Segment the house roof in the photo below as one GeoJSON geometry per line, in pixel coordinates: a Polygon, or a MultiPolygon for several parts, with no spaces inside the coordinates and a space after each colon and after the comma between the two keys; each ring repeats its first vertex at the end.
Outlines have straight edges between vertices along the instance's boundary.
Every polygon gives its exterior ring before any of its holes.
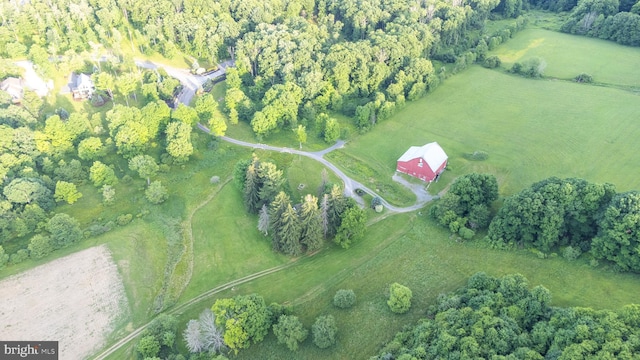
{"type": "Polygon", "coordinates": [[[82,73],[77,76],[76,79],[76,84],[79,89],[82,86],[88,87],[92,87],[94,86],[92,81],[89,75],[87,75],[82,73]]]}
{"type": "Polygon", "coordinates": [[[75,90],[80,88],[83,87],[90,88],[94,86],[93,81],[92,81],[90,76],[83,73],[77,74],[72,72],[69,78],[69,87],[71,90],[75,90]]]}
{"type": "Polygon", "coordinates": [[[397,161],[407,162],[416,158],[421,158],[428,164],[432,171],[436,171],[448,158],[448,157],[444,151],[437,142],[433,142],[427,144],[423,146],[413,146],[408,149],[397,161]]]}
{"type": "Polygon", "coordinates": [[[10,77],[0,82],[0,89],[10,94],[14,98],[21,98],[23,93],[23,83],[21,79],[13,77],[10,77]]]}

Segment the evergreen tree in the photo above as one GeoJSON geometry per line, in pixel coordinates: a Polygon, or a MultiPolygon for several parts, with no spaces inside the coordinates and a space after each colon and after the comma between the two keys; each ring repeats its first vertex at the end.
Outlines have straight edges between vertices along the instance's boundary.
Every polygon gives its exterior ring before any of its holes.
{"type": "Polygon", "coordinates": [[[331,237],[335,236],[341,224],[341,220],[342,214],[346,207],[346,200],[339,186],[334,185],[330,193],[328,198],[327,217],[328,220],[327,231],[328,236],[331,237]]]}
{"type": "Polygon", "coordinates": [[[254,161],[247,169],[246,174],[244,185],[244,199],[245,207],[249,213],[257,213],[260,208],[259,205],[260,201],[259,192],[259,180],[257,175],[254,161]]]}
{"type": "Polygon", "coordinates": [[[278,170],[274,163],[267,162],[261,162],[257,168],[257,172],[260,183],[259,195],[260,203],[256,210],[260,208],[263,204],[267,204],[271,202],[279,191],[284,181],[282,170],[278,170]]]}
{"type": "Polygon", "coordinates": [[[269,214],[268,207],[264,203],[262,207],[260,210],[259,215],[258,226],[258,230],[262,232],[266,236],[268,236],[269,224],[270,219],[269,214]]]}
{"type": "Polygon", "coordinates": [[[328,214],[329,210],[329,196],[328,194],[324,194],[322,198],[322,200],[320,208],[320,215],[321,221],[322,233],[325,239],[328,235],[329,225],[329,218],[328,214]]]}
{"type": "Polygon", "coordinates": [[[272,246],[274,251],[283,252],[281,235],[282,234],[279,230],[282,226],[281,224],[282,216],[286,210],[290,207],[290,199],[288,195],[284,192],[280,192],[271,204],[269,212],[270,223],[269,227],[272,232],[272,246]]]}
{"type": "Polygon", "coordinates": [[[322,246],[323,230],[322,221],[317,203],[317,199],[314,195],[307,194],[304,199],[300,213],[301,231],[301,243],[305,246],[307,251],[313,251],[318,249],[322,246]]]}
{"type": "Polygon", "coordinates": [[[281,251],[289,255],[296,256],[302,254],[302,245],[300,241],[301,233],[300,219],[295,209],[289,203],[281,218],[279,222],[280,227],[273,230],[275,235],[277,232],[281,247],[281,251]]]}

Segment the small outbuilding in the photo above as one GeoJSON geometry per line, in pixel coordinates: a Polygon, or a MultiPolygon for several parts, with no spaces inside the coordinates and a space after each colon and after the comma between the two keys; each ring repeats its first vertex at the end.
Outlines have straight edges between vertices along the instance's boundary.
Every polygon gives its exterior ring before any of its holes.
{"type": "Polygon", "coordinates": [[[424,181],[431,182],[435,180],[446,168],[448,157],[444,151],[436,141],[422,146],[411,146],[397,161],[397,166],[396,171],[418,178],[424,181]]]}

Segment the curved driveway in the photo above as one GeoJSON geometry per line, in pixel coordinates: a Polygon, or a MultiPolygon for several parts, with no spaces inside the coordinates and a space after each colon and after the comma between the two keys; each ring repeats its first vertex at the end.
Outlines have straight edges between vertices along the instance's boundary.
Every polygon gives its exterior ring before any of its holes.
{"type": "Polygon", "coordinates": [[[186,105],[188,105],[199,88],[209,79],[214,79],[223,75],[226,73],[226,68],[234,66],[234,62],[230,60],[225,61],[219,64],[219,69],[216,71],[206,75],[197,75],[191,74],[188,70],[177,68],[162,64],[158,64],[147,60],[142,60],[136,59],[135,62],[138,67],[149,69],[156,69],[160,67],[166,71],[168,75],[179,80],[183,86],[183,89],[177,97],[177,101],[186,105]]]}
{"type": "MultiPolygon", "coordinates": [[[[423,193],[418,193],[418,189],[410,188],[416,194],[418,201],[414,205],[407,207],[397,207],[389,203],[383,198],[375,192],[363,184],[351,178],[329,161],[323,158],[325,154],[344,146],[345,142],[341,140],[329,148],[315,152],[308,152],[290,148],[273,146],[264,144],[257,144],[222,136],[221,139],[228,142],[241,146],[259,149],[290,153],[307,157],[315,160],[323,164],[341,178],[345,185],[344,191],[345,195],[353,198],[362,206],[364,206],[364,202],[362,198],[358,196],[354,196],[354,191],[359,188],[372,196],[380,198],[383,205],[390,211],[400,213],[415,211],[421,208],[433,198],[422,189],[423,193]]],[[[209,133],[209,129],[198,122],[198,128],[205,132],[209,133]]]]}

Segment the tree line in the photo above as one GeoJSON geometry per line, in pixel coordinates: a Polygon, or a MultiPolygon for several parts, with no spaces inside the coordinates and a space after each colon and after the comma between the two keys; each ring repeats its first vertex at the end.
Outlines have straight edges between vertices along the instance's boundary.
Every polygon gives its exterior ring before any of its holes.
{"type": "Polygon", "coordinates": [[[588,252],[596,259],[611,261],[622,271],[640,272],[640,256],[636,250],[640,244],[640,193],[633,191],[617,194],[612,184],[594,184],[581,179],[570,178],[566,179],[550,178],[534,184],[519,193],[507,198],[491,223],[488,234],[488,241],[493,245],[500,248],[516,246],[533,247],[545,253],[560,247],[570,247],[574,253],[588,252]]]}
{"type": "Polygon", "coordinates": [[[559,12],[570,12],[568,17],[561,27],[561,31],[573,34],[584,35],[597,38],[614,41],[620,44],[632,46],[640,46],[640,2],[635,0],[601,0],[597,1],[591,0],[530,0],[530,6],[537,8],[559,12]]]}
{"type": "Polygon", "coordinates": [[[260,160],[255,154],[251,160],[240,161],[236,166],[234,173],[237,185],[242,188],[245,207],[249,213],[258,214],[258,229],[268,237],[270,233],[273,250],[294,256],[320,249],[326,239],[331,239],[344,248],[348,248],[352,242],[364,237],[366,217],[365,211],[358,206],[353,199],[344,197],[341,187],[324,182],[319,190],[320,200],[312,194],[305,195],[299,204],[292,203],[290,196],[283,189],[284,180],[282,170],[277,169],[276,165],[270,162],[260,160]]]}
{"type": "Polygon", "coordinates": [[[444,196],[430,210],[430,214],[439,224],[465,239],[471,239],[477,231],[488,227],[486,242],[497,248],[507,248],[522,247],[535,249],[540,257],[546,257],[548,253],[561,249],[565,257],[572,261],[583,253],[589,253],[594,259],[594,265],[600,260],[613,262],[618,270],[640,272],[640,254],[636,251],[640,245],[640,194],[636,191],[617,193],[613,184],[594,184],[583,179],[573,178],[561,179],[553,177],[540,181],[505,199],[494,217],[491,212],[492,203],[498,198],[498,186],[494,175],[473,173],[458,177],[444,196]]]}
{"type": "Polygon", "coordinates": [[[332,315],[321,315],[316,318],[309,330],[288,306],[276,303],[267,304],[262,296],[253,294],[217,299],[210,309],[205,309],[198,318],[189,320],[182,332],[182,340],[179,336],[177,319],[173,316],[161,314],[143,331],[135,347],[137,358],[143,360],[153,359],[194,360],[226,360],[231,353],[235,354],[263,340],[271,330],[278,341],[294,353],[310,334],[314,345],[322,349],[335,345],[338,330],[335,319],[332,315]],[[181,340],[189,353],[185,354],[180,353],[178,345],[181,340]]]}
{"type": "Polygon", "coordinates": [[[469,278],[466,285],[452,293],[439,295],[436,304],[428,307],[426,317],[415,325],[398,333],[373,359],[429,359],[433,358],[532,359],[630,359],[640,356],[640,305],[628,305],[617,311],[574,307],[563,308],[550,306],[551,294],[546,288],[539,286],[529,289],[527,279],[518,274],[496,278],[483,273],[476,273],[469,278]]]}

